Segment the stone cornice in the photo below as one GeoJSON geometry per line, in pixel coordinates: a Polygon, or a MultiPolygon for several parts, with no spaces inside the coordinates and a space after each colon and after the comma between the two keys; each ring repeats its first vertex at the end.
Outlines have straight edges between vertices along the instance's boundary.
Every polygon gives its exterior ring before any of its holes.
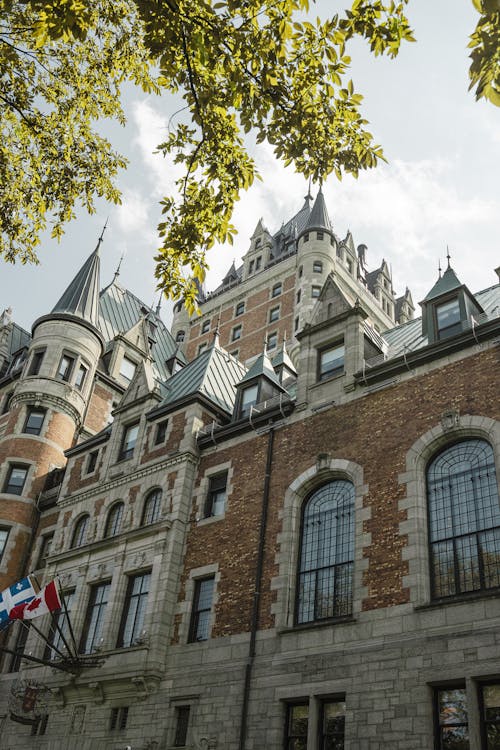
{"type": "MultiPolygon", "coordinates": [[[[47,392],[37,391],[21,391],[15,393],[12,399],[12,405],[25,402],[38,402],[41,404],[48,404],[56,408],[56,410],[64,412],[68,416],[74,421],[78,428],[80,425],[81,419],[79,411],[64,399],[47,392]]],[[[54,381],[59,383],[62,381],[54,381]]]]}

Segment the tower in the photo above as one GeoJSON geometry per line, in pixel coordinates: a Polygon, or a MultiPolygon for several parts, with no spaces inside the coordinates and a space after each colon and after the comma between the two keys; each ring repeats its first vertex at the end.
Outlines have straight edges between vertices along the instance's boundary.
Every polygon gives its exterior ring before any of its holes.
{"type": "Polygon", "coordinates": [[[91,391],[94,374],[103,349],[103,339],[98,327],[99,303],[99,248],[102,236],[96,248],[73,279],[51,312],[35,321],[22,370],[12,390],[2,438],[0,442],[0,524],[5,540],[4,552],[0,571],[0,590],[24,574],[39,519],[38,498],[45,485],[50,472],[65,465],[64,451],[72,445],[83,421],[91,391]]]}

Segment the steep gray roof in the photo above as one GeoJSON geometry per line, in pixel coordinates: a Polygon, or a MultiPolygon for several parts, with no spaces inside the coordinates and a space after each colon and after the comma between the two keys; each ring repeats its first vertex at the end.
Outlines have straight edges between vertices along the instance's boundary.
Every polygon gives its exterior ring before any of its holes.
{"type": "Polygon", "coordinates": [[[240,384],[245,383],[263,376],[267,378],[281,390],[285,390],[281,384],[274,370],[270,359],[266,351],[265,351],[259,355],[249,370],[240,381],[240,384]]]}
{"type": "Polygon", "coordinates": [[[428,301],[448,292],[463,286],[462,285],[455,272],[449,265],[442,277],[440,277],[426,296],[423,301],[428,301]]]}
{"type": "MultiPolygon", "coordinates": [[[[101,291],[99,297],[99,327],[106,341],[112,340],[116,335],[127,333],[145,314],[156,324],[155,339],[151,352],[158,380],[166,380],[170,375],[165,364],[177,351],[176,343],[163,322],[153,309],[148,306],[128,290],[123,288],[115,279],[111,284],[101,291]]],[[[186,361],[184,356],[179,350],[176,357],[182,362],[186,361]]]]}
{"type": "Polygon", "coordinates": [[[230,414],[233,412],[235,400],[235,387],[245,373],[245,367],[236,359],[215,343],[211,348],[204,350],[199,356],[170,378],[164,385],[167,392],[158,409],[199,393],[230,414]]]}
{"type": "Polygon", "coordinates": [[[10,355],[22,348],[29,346],[31,339],[31,334],[17,324],[13,322],[8,337],[7,347],[9,356],[10,355]]]}
{"type": "Polygon", "coordinates": [[[331,233],[332,229],[322,189],[320,188],[305,228],[306,230],[313,229],[326,229],[331,233]]]}
{"type": "Polygon", "coordinates": [[[74,315],[87,321],[97,328],[99,321],[99,311],[98,307],[99,293],[99,275],[100,269],[99,248],[101,240],[99,241],[96,248],[83,265],[66,289],[51,313],[60,313],[74,315]]]}
{"type": "Polygon", "coordinates": [[[282,347],[272,360],[272,367],[275,369],[283,365],[287,367],[293,373],[297,374],[295,366],[290,358],[286,349],[285,343],[284,341],[282,347]]]}

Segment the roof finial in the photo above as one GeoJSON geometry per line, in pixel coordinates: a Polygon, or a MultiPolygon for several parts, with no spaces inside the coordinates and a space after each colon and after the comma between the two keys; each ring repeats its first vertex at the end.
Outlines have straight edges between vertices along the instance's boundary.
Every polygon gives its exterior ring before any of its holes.
{"type": "Polygon", "coordinates": [[[308,187],[308,191],[305,197],[306,202],[307,201],[312,200],[311,187],[311,177],[309,177],[308,187]]]}
{"type": "Polygon", "coordinates": [[[440,258],[438,261],[438,277],[440,280],[442,273],[441,265],[440,262],[440,258]]]}
{"type": "Polygon", "coordinates": [[[447,268],[450,269],[450,262],[451,256],[450,254],[448,244],[447,247],[447,261],[448,263],[447,268]]]}
{"type": "Polygon", "coordinates": [[[98,251],[103,240],[104,233],[106,229],[108,224],[109,216],[108,216],[103,227],[101,234],[98,239],[98,243],[96,248],[96,252],[98,251]]]}
{"type": "Polygon", "coordinates": [[[213,347],[218,347],[220,342],[219,343],[220,329],[220,323],[222,307],[220,304],[216,323],[216,324],[213,336],[213,347]]]}
{"type": "Polygon", "coordinates": [[[115,282],[119,275],[122,262],[124,257],[124,253],[122,253],[116,270],[114,274],[113,283],[115,282]]]}
{"type": "Polygon", "coordinates": [[[157,305],[156,306],[155,313],[159,318],[161,308],[162,298],[162,293],[160,290],[160,292],[157,305]]]}

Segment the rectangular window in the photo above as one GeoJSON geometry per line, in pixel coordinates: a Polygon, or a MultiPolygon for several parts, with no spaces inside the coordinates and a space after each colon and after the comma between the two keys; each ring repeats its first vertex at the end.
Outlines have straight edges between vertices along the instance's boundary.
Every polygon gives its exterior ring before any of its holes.
{"type": "Polygon", "coordinates": [[[267,343],[267,350],[270,351],[276,348],[278,340],[278,336],[276,332],[275,332],[268,334],[267,343]]]}
{"type": "Polygon", "coordinates": [[[347,267],[350,274],[352,274],[353,270],[353,264],[351,260],[347,259],[347,267]]]}
{"type": "Polygon", "coordinates": [[[269,315],[269,322],[274,322],[278,320],[279,319],[280,309],[279,307],[275,307],[270,310],[269,315]]]}
{"type": "Polygon", "coordinates": [[[299,304],[301,300],[301,289],[299,289],[296,294],[296,303],[299,304]]]}
{"type": "Polygon", "coordinates": [[[176,714],[175,726],[174,747],[185,747],[187,742],[187,736],[189,723],[190,709],[190,705],[185,706],[177,706],[175,710],[176,714]]]}
{"type": "Polygon", "coordinates": [[[321,261],[314,261],[313,264],[313,272],[316,273],[322,273],[323,269],[323,265],[321,261]]]}
{"type": "Polygon", "coordinates": [[[244,301],[237,303],[235,310],[235,317],[239,316],[243,314],[245,310],[245,303],[244,301]]]}
{"type": "Polygon", "coordinates": [[[28,407],[27,411],[27,415],[23,430],[24,434],[40,435],[46,412],[46,410],[44,409],[33,407],[28,407]]]}
{"type": "Polygon", "coordinates": [[[28,472],[28,468],[23,466],[15,465],[11,465],[4,486],[4,493],[18,495],[22,495],[28,472]]]}
{"type": "Polygon", "coordinates": [[[88,370],[86,366],[80,363],[75,381],[75,386],[78,390],[82,390],[84,385],[88,370]]]}
{"type": "Polygon", "coordinates": [[[127,706],[120,707],[116,707],[111,709],[110,721],[110,731],[117,731],[124,730],[127,726],[129,707],[127,706]]]}
{"type": "Polygon", "coordinates": [[[0,528],[0,562],[1,560],[5,550],[9,533],[10,529],[6,528],[0,528]]]}
{"type": "Polygon", "coordinates": [[[456,334],[462,331],[459,302],[457,298],[436,306],[436,314],[438,338],[442,339],[456,334]]]}
{"type": "Polygon", "coordinates": [[[208,343],[204,342],[198,346],[198,356],[207,348],[207,344],[208,343]]]}
{"type": "Polygon", "coordinates": [[[227,495],[227,472],[222,472],[222,473],[209,477],[209,487],[205,507],[205,517],[212,517],[221,515],[225,512],[225,508],[227,495]]]}
{"type": "Polygon", "coordinates": [[[435,744],[436,750],[469,750],[468,712],[465,687],[447,687],[435,689],[435,735],[435,744]]]}
{"type": "Polygon", "coordinates": [[[121,364],[119,373],[122,378],[128,382],[130,382],[134,376],[136,368],[136,364],[131,360],[125,356],[124,356],[121,364]]]}
{"type": "Polygon", "coordinates": [[[138,436],[139,428],[139,422],[129,425],[124,428],[123,436],[119,456],[119,460],[127,459],[133,456],[134,451],[138,436]]]}
{"type": "Polygon", "coordinates": [[[324,701],[321,707],[320,728],[320,738],[319,746],[320,750],[340,750],[344,747],[345,725],[345,699],[343,696],[341,699],[324,701]]]}
{"type": "Polygon", "coordinates": [[[316,234],[316,235],[317,240],[321,240],[320,241],[324,239],[324,233],[320,231],[319,230],[316,234]]]}
{"type": "Polygon", "coordinates": [[[261,262],[262,260],[261,256],[256,257],[255,268],[256,271],[260,270],[261,266],[261,262]]]}
{"type": "Polygon", "coordinates": [[[305,233],[303,237],[304,244],[305,243],[309,241],[309,233],[305,233]]]}
{"type": "Polygon", "coordinates": [[[296,317],[294,321],[294,331],[297,331],[299,327],[299,317],[296,317]]]}
{"type": "Polygon", "coordinates": [[[96,451],[91,451],[88,455],[87,459],[86,474],[90,474],[94,472],[96,468],[99,451],[95,450],[96,451]]]}
{"type": "Polygon", "coordinates": [[[282,291],[282,284],[283,283],[279,282],[272,287],[271,297],[274,298],[280,295],[281,295],[282,291]]]}
{"type": "Polygon", "coordinates": [[[143,631],[146,608],[151,576],[150,571],[129,578],[124,609],[117,647],[129,647],[135,644],[141,636],[143,631]]]}
{"type": "Polygon", "coordinates": [[[45,349],[34,351],[31,361],[28,373],[29,376],[35,376],[39,374],[40,369],[45,353],[45,349]]]}
{"type": "MultiPolygon", "coordinates": [[[[54,614],[48,637],[51,647],[47,646],[45,654],[45,658],[51,660],[60,659],[61,657],[58,651],[67,654],[67,648],[64,641],[71,643],[71,638],[68,619],[64,605],[58,612],[54,614]]],[[[69,615],[71,614],[75,596],[75,590],[64,593],[64,602],[69,615]]]]}
{"type": "Polygon", "coordinates": [[[494,684],[482,685],[480,697],[481,719],[482,747],[486,750],[497,750],[500,746],[500,681],[494,684]]]}
{"type": "Polygon", "coordinates": [[[312,286],[311,291],[311,297],[313,298],[317,298],[320,296],[321,288],[320,286],[312,286]]]}
{"type": "Polygon", "coordinates": [[[104,622],[105,613],[110,591],[111,582],[105,582],[91,587],[91,591],[81,643],[80,652],[86,654],[92,653],[100,646],[104,622]]]}
{"type": "Polygon", "coordinates": [[[247,416],[250,412],[252,407],[257,403],[258,395],[258,384],[255,384],[243,389],[241,396],[240,409],[240,418],[247,416]]]}
{"type": "Polygon", "coordinates": [[[343,344],[341,344],[324,350],[319,352],[318,371],[318,380],[323,380],[344,373],[344,364],[345,348],[343,344]]]}
{"type": "Polygon", "coordinates": [[[308,703],[304,702],[305,703],[288,704],[287,709],[285,746],[285,750],[307,750],[308,721],[309,707],[308,703]]]}
{"type": "Polygon", "coordinates": [[[43,536],[37,563],[37,569],[40,570],[46,566],[47,559],[50,554],[54,533],[50,533],[43,536]]]}
{"type": "Polygon", "coordinates": [[[235,341],[240,339],[242,334],[242,326],[240,325],[235,327],[234,327],[232,331],[232,341],[235,341]]]}
{"type": "Polygon", "coordinates": [[[63,354],[61,358],[57,374],[58,378],[66,382],[70,379],[73,368],[75,362],[75,358],[65,354],[63,354]]]}
{"type": "Polygon", "coordinates": [[[210,320],[205,320],[202,325],[201,332],[203,334],[207,333],[210,329],[210,320]]]}
{"type": "Polygon", "coordinates": [[[254,260],[251,260],[249,264],[249,274],[252,274],[254,270],[254,260]]]}
{"type": "Polygon", "coordinates": [[[155,445],[163,444],[165,442],[168,426],[168,420],[164,420],[159,422],[156,428],[155,445]]]}
{"type": "Polygon", "coordinates": [[[14,653],[11,655],[11,659],[7,670],[11,673],[20,671],[22,659],[29,633],[30,623],[28,622],[26,627],[19,628],[15,644],[13,649],[14,653]]]}
{"type": "Polygon", "coordinates": [[[196,580],[189,636],[189,642],[196,642],[208,640],[210,631],[210,624],[214,585],[214,577],[196,580]]]}

